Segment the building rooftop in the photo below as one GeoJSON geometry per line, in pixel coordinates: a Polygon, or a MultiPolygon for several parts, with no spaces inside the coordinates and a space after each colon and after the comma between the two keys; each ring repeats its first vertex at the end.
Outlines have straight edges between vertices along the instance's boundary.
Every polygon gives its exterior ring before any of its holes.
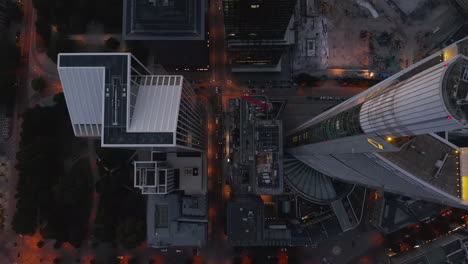
{"type": "Polygon", "coordinates": [[[450,72],[444,77],[443,84],[446,89],[443,89],[444,93],[444,98],[445,104],[453,117],[461,122],[465,125],[468,123],[468,57],[460,56],[455,62],[450,65],[448,71],[450,72]]]}
{"type": "Polygon", "coordinates": [[[262,120],[257,122],[255,128],[256,138],[252,142],[256,142],[255,151],[254,171],[252,175],[255,175],[255,186],[258,193],[271,194],[278,194],[282,192],[283,188],[283,172],[282,129],[282,125],[281,121],[275,120],[262,120]]]}
{"type": "Polygon", "coordinates": [[[316,224],[306,225],[298,223],[291,225],[291,215],[284,216],[284,199],[277,199],[270,201],[271,195],[267,195],[260,197],[252,195],[236,197],[228,202],[227,213],[227,230],[228,240],[231,246],[297,246],[314,245],[328,237],[323,230],[325,227],[327,233],[333,236],[341,232],[340,226],[336,220],[331,222],[323,221],[319,220],[316,224]],[[283,206],[283,210],[279,208],[283,206]]]}
{"type": "MultiPolygon", "coordinates": [[[[175,169],[179,171],[179,189],[184,190],[185,194],[192,195],[201,195],[206,194],[207,188],[207,173],[206,169],[207,167],[206,160],[203,155],[193,156],[183,156],[177,153],[170,152],[172,153],[167,153],[167,162],[170,167],[175,169]]],[[[195,154],[200,154],[198,153],[192,153],[195,154]]]]}
{"type": "Polygon", "coordinates": [[[201,247],[206,244],[208,227],[206,218],[207,212],[203,204],[206,204],[206,196],[183,196],[179,193],[165,195],[148,195],[147,206],[147,241],[149,246],[158,248],[174,246],[192,246],[201,247]],[[187,203],[189,200],[193,200],[192,205],[198,204],[198,215],[190,214],[186,215],[187,210],[184,210],[183,205],[187,203]]]}
{"type": "Polygon", "coordinates": [[[386,233],[392,233],[418,221],[423,221],[435,216],[439,214],[445,207],[441,205],[426,202],[422,201],[416,201],[409,204],[404,203],[393,199],[383,199],[383,207],[379,218],[374,220],[374,224],[380,229],[386,233]]]}
{"type": "Polygon", "coordinates": [[[241,198],[234,202],[229,202],[227,209],[227,222],[228,240],[232,246],[241,245],[259,245],[263,239],[263,202],[259,197],[253,196],[246,198],[241,198]]]}
{"type": "Polygon", "coordinates": [[[125,0],[124,4],[123,33],[124,39],[133,40],[203,40],[205,29],[205,1],[201,0],[194,0],[190,1],[180,0],[125,0]]]}
{"type": "Polygon", "coordinates": [[[301,125],[290,131],[287,131],[287,135],[289,135],[311,125],[318,123],[329,118],[338,112],[342,112],[366,101],[376,96],[385,92],[396,83],[405,81],[413,76],[426,70],[442,62],[448,61],[458,55],[468,55],[468,37],[467,37],[449,46],[442,50],[437,52],[426,58],[393,75],[393,76],[382,81],[363,92],[356,95],[336,106],[309,120],[305,122],[301,125]]]}
{"type": "Polygon", "coordinates": [[[182,90],[183,76],[170,76],[162,75],[156,76],[150,75],[148,76],[132,76],[132,84],[130,92],[138,95],[133,103],[134,106],[130,112],[130,123],[128,128],[128,132],[169,132],[174,133],[177,127],[178,115],[182,90]]]}
{"type": "Polygon", "coordinates": [[[393,264],[429,264],[452,263],[464,263],[467,256],[467,251],[466,246],[467,236],[465,232],[466,228],[455,232],[450,235],[440,237],[432,242],[415,249],[411,249],[408,251],[391,258],[390,261],[393,264]]]}
{"type": "Polygon", "coordinates": [[[249,96],[239,100],[240,131],[244,131],[240,135],[240,162],[248,172],[249,178],[249,185],[254,186],[254,191],[258,194],[280,194],[283,190],[283,149],[282,122],[279,120],[274,120],[271,116],[271,105],[267,97],[263,96],[249,96]],[[255,104],[255,102],[263,102],[268,105],[268,109],[255,104]]]}
{"type": "Polygon", "coordinates": [[[401,150],[397,152],[381,152],[378,155],[390,161],[411,174],[443,191],[456,197],[460,195],[460,176],[458,175],[459,164],[459,160],[458,148],[448,142],[444,142],[442,138],[428,134],[429,135],[421,135],[413,137],[410,141],[403,145],[401,150]]]}
{"type": "Polygon", "coordinates": [[[67,100],[70,114],[76,135],[102,136],[102,146],[128,147],[135,146],[162,147],[171,147],[176,145],[175,139],[179,115],[179,110],[184,79],[181,75],[153,75],[137,60],[129,53],[65,53],[59,55],[58,67],[67,100]]]}

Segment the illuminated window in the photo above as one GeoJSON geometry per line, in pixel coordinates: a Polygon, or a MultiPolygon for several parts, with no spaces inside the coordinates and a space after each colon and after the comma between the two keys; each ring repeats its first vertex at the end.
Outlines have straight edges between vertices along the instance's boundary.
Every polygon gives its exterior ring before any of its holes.
{"type": "Polygon", "coordinates": [[[249,6],[252,8],[258,8],[261,6],[257,4],[249,6]]]}

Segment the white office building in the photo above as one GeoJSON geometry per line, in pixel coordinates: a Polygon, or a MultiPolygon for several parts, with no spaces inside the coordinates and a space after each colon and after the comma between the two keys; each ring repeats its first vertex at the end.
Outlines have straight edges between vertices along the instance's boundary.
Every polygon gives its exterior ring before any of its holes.
{"type": "Polygon", "coordinates": [[[134,57],[129,53],[61,53],[58,59],[58,71],[63,88],[75,135],[79,137],[96,137],[101,138],[101,144],[105,147],[135,148],[142,147],[150,148],[162,151],[180,150],[193,151],[201,151],[205,149],[206,143],[206,111],[190,86],[181,75],[153,75],[134,57]]]}

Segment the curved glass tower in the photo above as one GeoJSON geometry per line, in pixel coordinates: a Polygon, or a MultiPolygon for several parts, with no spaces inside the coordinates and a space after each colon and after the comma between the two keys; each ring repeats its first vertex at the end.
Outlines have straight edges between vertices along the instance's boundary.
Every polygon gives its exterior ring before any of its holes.
{"type": "Polygon", "coordinates": [[[430,56],[312,119],[285,135],[286,152],[319,172],[334,178],[416,198],[463,207],[468,207],[468,183],[468,149],[458,147],[436,133],[468,128],[468,38],[465,38],[430,56]]]}

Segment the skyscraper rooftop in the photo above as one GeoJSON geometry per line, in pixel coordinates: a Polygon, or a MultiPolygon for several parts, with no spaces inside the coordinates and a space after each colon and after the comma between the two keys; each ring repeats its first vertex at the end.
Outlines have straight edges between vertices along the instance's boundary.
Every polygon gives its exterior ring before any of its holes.
{"type": "Polygon", "coordinates": [[[453,144],[446,137],[435,134],[467,128],[468,103],[468,37],[455,43],[398,73],[288,132],[286,138],[286,151],[297,159],[325,175],[348,182],[356,183],[394,193],[419,199],[461,207],[467,207],[468,189],[466,169],[463,165],[467,163],[465,153],[466,149],[453,144]]]}
{"type": "Polygon", "coordinates": [[[183,0],[124,0],[123,38],[130,40],[203,40],[205,37],[205,1],[201,0],[193,0],[189,1],[183,0]]]}
{"type": "Polygon", "coordinates": [[[203,127],[205,123],[204,110],[193,91],[180,75],[153,75],[137,60],[129,53],[67,53],[59,54],[58,69],[76,136],[101,137],[103,146],[118,147],[148,147],[171,148],[176,147],[190,149],[204,149],[205,140],[203,127]],[[187,118],[187,113],[197,116],[197,121],[187,118]]]}

